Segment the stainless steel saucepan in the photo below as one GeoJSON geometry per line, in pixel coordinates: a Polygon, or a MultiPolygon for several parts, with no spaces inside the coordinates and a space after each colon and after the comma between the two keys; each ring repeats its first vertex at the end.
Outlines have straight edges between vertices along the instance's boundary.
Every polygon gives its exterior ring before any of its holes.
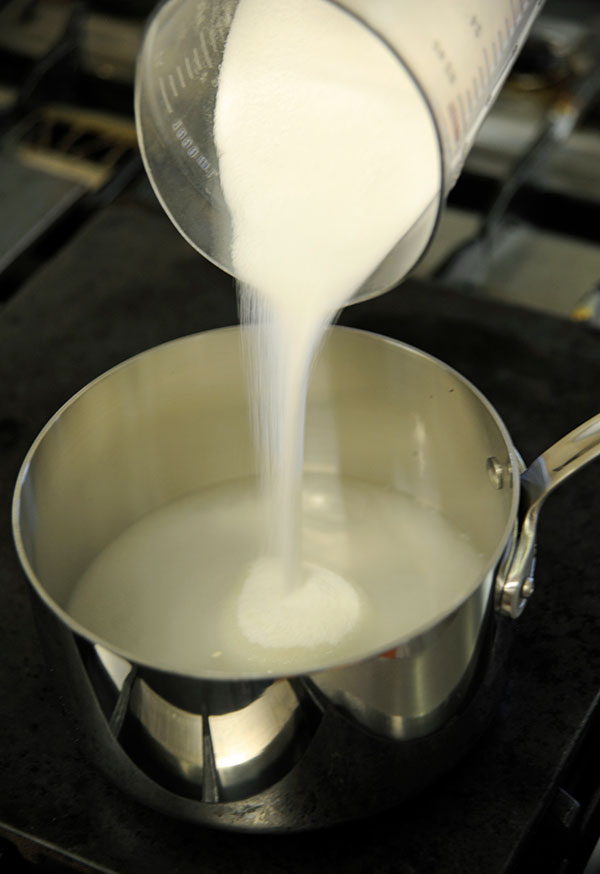
{"type": "MultiPolygon", "coordinates": [[[[499,613],[518,617],[533,590],[536,521],[544,497],[569,475],[600,454],[600,414],[564,438],[525,470],[502,421],[487,400],[457,372],[422,352],[381,336],[338,327],[332,328],[312,374],[309,392],[305,470],[328,471],[394,489],[439,512],[467,533],[485,558],[483,573],[470,584],[465,598],[400,637],[375,640],[339,665],[335,659],[303,674],[240,672],[211,671],[199,676],[154,659],[151,650],[132,651],[79,625],[64,609],[73,587],[90,562],[118,535],[147,513],[203,488],[255,475],[238,327],[212,331],[164,344],[123,363],[84,388],[53,417],[32,445],[18,477],[12,517],[16,547],[30,585],[48,660],[86,733],[92,756],[110,777],[141,801],[181,818],[233,828],[279,829],[289,820],[273,800],[277,787],[286,786],[288,803],[314,807],[313,825],[344,818],[347,758],[330,754],[326,766],[328,783],[336,789],[323,816],[302,771],[316,743],[322,750],[336,748],[324,734],[328,711],[341,715],[344,737],[381,746],[382,754],[437,736],[466,706],[499,613]],[[335,441],[320,439],[333,422],[335,441]]],[[[371,759],[362,757],[360,763],[367,784],[371,759]]],[[[388,783],[399,783],[389,767],[388,783]]]]}

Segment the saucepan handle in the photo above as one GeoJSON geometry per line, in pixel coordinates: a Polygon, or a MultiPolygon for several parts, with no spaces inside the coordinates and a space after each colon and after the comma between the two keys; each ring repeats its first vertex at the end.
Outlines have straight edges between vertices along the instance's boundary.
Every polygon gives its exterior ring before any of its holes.
{"type": "Polygon", "coordinates": [[[522,494],[519,526],[499,567],[496,579],[496,604],[499,611],[514,618],[521,614],[534,588],[533,577],[535,561],[535,543],[538,515],[543,502],[553,489],[585,465],[600,455],[600,414],[597,414],[561,439],[538,457],[524,472],[521,477],[522,494]]]}

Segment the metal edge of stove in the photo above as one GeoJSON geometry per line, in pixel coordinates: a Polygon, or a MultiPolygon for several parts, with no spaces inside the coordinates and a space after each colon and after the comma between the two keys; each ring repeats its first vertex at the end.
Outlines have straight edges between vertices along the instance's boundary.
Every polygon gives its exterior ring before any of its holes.
{"type": "Polygon", "coordinates": [[[574,738],[562,761],[558,763],[552,789],[536,822],[515,848],[508,864],[508,874],[525,874],[530,871],[546,869],[571,874],[600,874],[600,787],[596,776],[600,773],[600,751],[597,740],[600,729],[600,690],[589,710],[587,719],[574,738]]]}
{"type": "Polygon", "coordinates": [[[67,871],[76,871],[82,874],[119,874],[118,870],[91,863],[74,852],[68,852],[31,834],[16,829],[0,821],[0,867],[6,867],[16,874],[52,874],[67,871]]]}

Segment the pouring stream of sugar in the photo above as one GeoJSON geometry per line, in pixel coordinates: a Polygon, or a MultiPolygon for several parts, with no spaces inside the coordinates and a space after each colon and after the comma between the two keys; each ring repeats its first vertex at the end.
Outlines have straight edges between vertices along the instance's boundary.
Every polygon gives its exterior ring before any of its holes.
{"type": "Polygon", "coordinates": [[[304,646],[337,642],[358,622],[361,600],[350,581],[324,568],[302,565],[301,489],[306,391],[311,362],[328,325],[439,193],[439,150],[436,132],[426,104],[411,77],[388,48],[364,26],[325,0],[240,0],[223,56],[215,112],[215,139],[219,154],[221,183],[233,222],[233,263],[241,286],[241,320],[256,323],[248,348],[255,430],[269,514],[266,556],[251,569],[238,602],[238,620],[247,638],[264,646],[304,646]]]}

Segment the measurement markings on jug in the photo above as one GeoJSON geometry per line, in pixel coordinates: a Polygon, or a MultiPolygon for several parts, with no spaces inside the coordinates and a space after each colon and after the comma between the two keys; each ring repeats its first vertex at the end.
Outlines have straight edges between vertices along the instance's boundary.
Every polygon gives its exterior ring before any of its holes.
{"type": "Polygon", "coordinates": [[[480,21],[477,16],[473,15],[469,22],[471,28],[474,34],[477,38],[481,35],[482,31],[482,26],[480,21]]]}
{"type": "Polygon", "coordinates": [[[206,41],[205,35],[202,31],[200,34],[200,40],[202,52],[204,56],[207,65],[208,65],[211,69],[213,65],[208,47],[206,41]]]}
{"type": "Polygon", "coordinates": [[[218,47],[216,41],[216,37],[214,31],[211,29],[208,34],[209,41],[210,41],[213,52],[216,54],[218,53],[218,47]]]}
{"type": "Polygon", "coordinates": [[[456,72],[455,67],[451,59],[443,45],[438,39],[435,39],[432,44],[432,48],[434,53],[443,66],[442,67],[445,76],[451,85],[455,84],[456,78],[456,72]]]}
{"type": "Polygon", "coordinates": [[[174,97],[177,97],[179,92],[178,91],[175,83],[174,76],[171,74],[168,75],[169,84],[171,88],[172,93],[174,97]]]}
{"type": "Polygon", "coordinates": [[[216,169],[201,151],[193,139],[189,134],[181,119],[179,119],[172,123],[172,128],[182,148],[186,153],[190,159],[194,161],[206,174],[208,178],[218,175],[216,169]]]}
{"type": "Polygon", "coordinates": [[[173,109],[168,96],[164,80],[162,76],[159,79],[159,85],[160,89],[166,109],[169,114],[173,114],[173,109]]]}
{"type": "Polygon", "coordinates": [[[458,94],[458,97],[457,97],[461,120],[462,126],[462,130],[465,131],[467,127],[467,123],[464,102],[462,94],[458,94]]]}
{"type": "Polygon", "coordinates": [[[465,93],[466,93],[467,102],[469,118],[472,114],[473,110],[473,100],[472,95],[470,89],[467,89],[465,93]]]}
{"type": "Polygon", "coordinates": [[[511,4],[514,24],[518,24],[522,16],[522,3],[520,8],[517,4],[517,0],[511,0],[511,4]]]}
{"type": "Polygon", "coordinates": [[[183,72],[181,66],[178,65],[176,68],[179,81],[183,89],[184,87],[184,90],[187,86],[183,72]]]}
{"type": "Polygon", "coordinates": [[[491,73],[491,70],[488,50],[485,46],[483,49],[483,55],[486,72],[486,80],[489,81],[491,73]]]}
{"type": "Polygon", "coordinates": [[[460,142],[460,123],[455,102],[449,103],[448,112],[450,121],[450,125],[454,140],[454,146],[456,147],[460,142]]]}

